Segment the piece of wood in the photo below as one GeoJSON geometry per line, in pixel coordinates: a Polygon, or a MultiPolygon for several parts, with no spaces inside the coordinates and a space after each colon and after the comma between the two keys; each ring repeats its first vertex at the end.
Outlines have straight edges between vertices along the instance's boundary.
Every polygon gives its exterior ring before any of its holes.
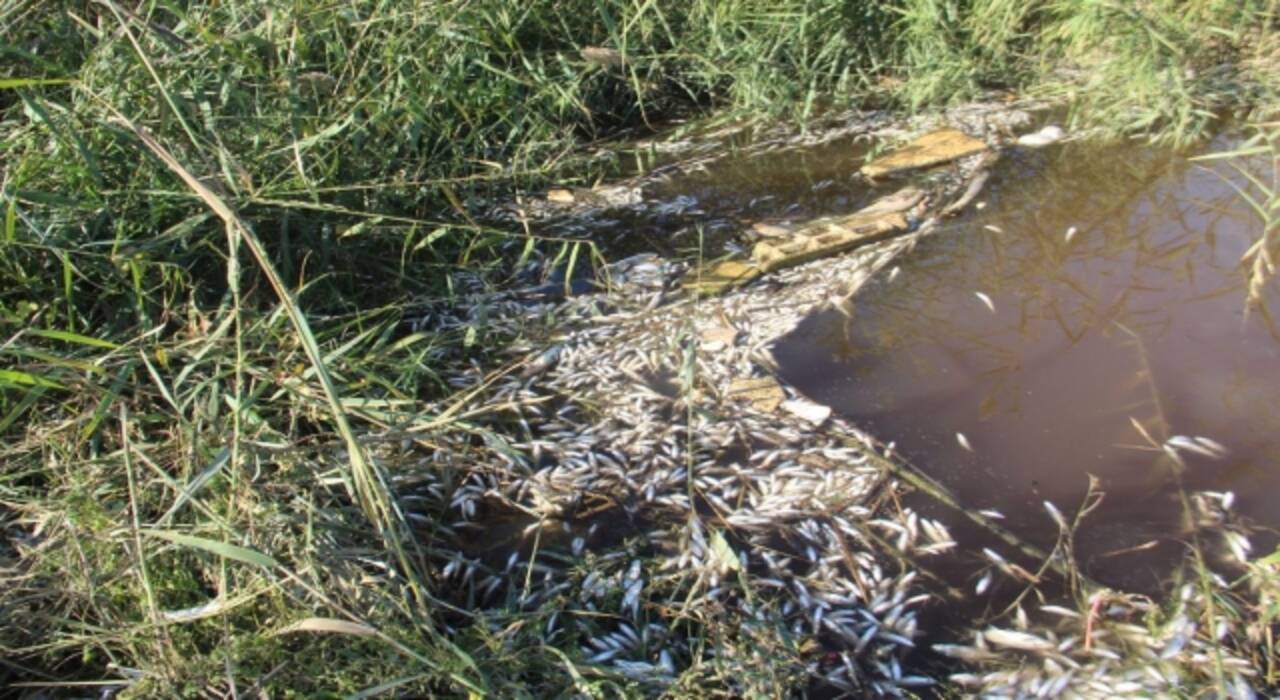
{"type": "Polygon", "coordinates": [[[883,239],[896,232],[905,231],[909,226],[903,214],[894,212],[859,221],[830,222],[822,232],[796,238],[783,243],[758,242],[753,250],[753,257],[762,272],[768,273],[848,251],[860,246],[883,239]]]}
{"type": "Polygon", "coordinates": [[[780,241],[760,241],[753,250],[753,258],[761,270],[766,273],[844,252],[908,229],[909,224],[904,214],[919,204],[924,198],[924,192],[915,188],[905,188],[879,200],[851,215],[818,220],[797,230],[790,238],[780,241]]]}
{"type": "Polygon", "coordinates": [[[984,142],[955,129],[941,129],[924,135],[901,148],[864,166],[861,170],[862,174],[870,178],[882,177],[920,168],[928,167],[948,162],[985,151],[988,147],[984,142]]]}
{"type": "Polygon", "coordinates": [[[763,272],[754,262],[727,260],[705,267],[688,275],[683,286],[698,295],[713,295],[720,294],[758,278],[763,272]]]}
{"type": "Polygon", "coordinates": [[[683,286],[698,295],[717,295],[753,281],[763,274],[840,253],[909,229],[909,223],[905,214],[925,200],[925,193],[917,188],[908,187],[879,199],[856,213],[844,216],[819,219],[799,226],[786,237],[757,242],[750,261],[727,260],[707,266],[688,275],[683,286]]]}
{"type": "Polygon", "coordinates": [[[728,388],[727,397],[733,400],[746,401],[759,410],[766,412],[773,412],[786,400],[786,396],[779,382],[771,376],[755,378],[741,378],[733,380],[728,388]]]}
{"type": "Polygon", "coordinates": [[[575,202],[575,197],[571,190],[565,189],[553,189],[548,191],[546,197],[548,201],[563,204],[571,204],[575,202]]]}

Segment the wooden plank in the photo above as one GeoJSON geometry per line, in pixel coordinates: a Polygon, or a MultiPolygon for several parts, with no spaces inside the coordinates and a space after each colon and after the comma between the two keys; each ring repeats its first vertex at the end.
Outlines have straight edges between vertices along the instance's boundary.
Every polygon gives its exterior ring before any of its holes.
{"type": "Polygon", "coordinates": [[[861,172],[869,178],[883,177],[915,169],[937,165],[985,151],[988,147],[984,142],[955,129],[941,129],[924,135],[886,156],[877,159],[861,168],[861,172]]]}

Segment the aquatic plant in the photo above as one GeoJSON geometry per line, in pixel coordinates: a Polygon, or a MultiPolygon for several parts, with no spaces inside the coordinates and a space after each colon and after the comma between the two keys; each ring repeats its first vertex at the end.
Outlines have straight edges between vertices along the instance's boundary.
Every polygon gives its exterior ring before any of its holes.
{"type": "Polygon", "coordinates": [[[1227,160],[1248,182],[1248,188],[1233,184],[1241,198],[1249,204],[1261,224],[1261,232],[1257,240],[1242,257],[1241,262],[1248,270],[1249,288],[1246,302],[1252,307],[1258,308],[1269,315],[1272,311],[1264,307],[1264,287],[1273,278],[1276,268],[1276,259],[1280,254],[1280,122],[1256,122],[1248,127],[1255,133],[1236,148],[1199,157],[1200,161],[1227,160]],[[1240,163],[1247,159],[1263,159],[1264,165],[1270,164],[1270,173],[1257,173],[1240,163]]]}

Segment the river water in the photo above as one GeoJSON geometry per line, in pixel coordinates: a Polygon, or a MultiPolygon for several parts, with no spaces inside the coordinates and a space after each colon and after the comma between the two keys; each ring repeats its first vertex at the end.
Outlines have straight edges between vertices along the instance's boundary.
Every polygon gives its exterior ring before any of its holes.
{"type": "MultiPolygon", "coordinates": [[[[1098,477],[1104,500],[1076,532],[1075,556],[1086,573],[1111,586],[1158,591],[1191,535],[1179,494],[1185,490],[1231,491],[1234,507],[1264,528],[1258,542],[1273,543],[1264,529],[1280,525],[1280,333],[1266,309],[1280,309],[1278,284],[1268,283],[1263,307],[1246,310],[1242,255],[1262,231],[1260,219],[1236,190],[1250,182],[1225,161],[1194,162],[1181,155],[1144,146],[1073,144],[1046,150],[1016,150],[1003,158],[982,198],[986,206],[945,224],[858,295],[849,314],[831,310],[815,313],[773,348],[783,378],[803,393],[846,416],[951,490],[966,508],[998,510],[1008,528],[1040,546],[1052,546],[1058,530],[1042,504],[1048,500],[1070,516],[1084,499],[1091,475],[1098,477]]],[[[1268,183],[1276,163],[1257,159],[1244,165],[1268,183]]],[[[1228,149],[1238,142],[1223,136],[1206,147],[1206,153],[1228,149]]]]}

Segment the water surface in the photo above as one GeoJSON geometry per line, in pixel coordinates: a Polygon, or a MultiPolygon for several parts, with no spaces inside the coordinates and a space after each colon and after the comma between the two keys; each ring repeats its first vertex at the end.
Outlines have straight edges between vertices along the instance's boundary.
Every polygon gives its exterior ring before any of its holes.
{"type": "Polygon", "coordinates": [[[884,193],[870,186],[857,174],[872,143],[852,133],[813,143],[780,144],[775,148],[763,148],[742,135],[721,144],[726,153],[701,162],[695,157],[676,165],[659,160],[635,171],[639,176],[652,166],[663,176],[642,181],[642,202],[592,212],[587,216],[571,215],[538,225],[542,234],[592,239],[614,259],[640,252],[655,252],[675,258],[717,257],[749,243],[741,235],[754,222],[801,222],[818,217],[852,213],[884,193]]]}
{"type": "MultiPolygon", "coordinates": [[[[967,507],[999,509],[1013,530],[1045,547],[1051,545],[1057,531],[1041,505],[1047,499],[1068,513],[1082,501],[1090,474],[1098,476],[1106,498],[1078,533],[1076,553],[1088,573],[1114,586],[1155,589],[1188,538],[1177,487],[1235,492],[1236,508],[1266,526],[1280,524],[1280,334],[1265,309],[1246,312],[1242,255],[1261,231],[1260,221],[1232,186],[1250,187],[1244,177],[1222,162],[1195,164],[1173,153],[1139,146],[1074,145],[1049,151],[1018,151],[1005,158],[984,194],[985,209],[948,224],[902,259],[896,276],[883,275],[856,298],[851,317],[832,310],[812,315],[774,348],[785,379],[814,399],[832,406],[947,486],[967,507]],[[1205,436],[1229,450],[1221,459],[1179,450],[1180,466],[1157,446],[1176,436],[1205,436]]],[[[1248,165],[1267,180],[1274,164],[1255,160],[1248,165]]],[[[1280,308],[1275,282],[1265,292],[1269,309],[1280,308]]],[[[1207,150],[1230,148],[1231,140],[1220,137],[1207,150]]]]}

